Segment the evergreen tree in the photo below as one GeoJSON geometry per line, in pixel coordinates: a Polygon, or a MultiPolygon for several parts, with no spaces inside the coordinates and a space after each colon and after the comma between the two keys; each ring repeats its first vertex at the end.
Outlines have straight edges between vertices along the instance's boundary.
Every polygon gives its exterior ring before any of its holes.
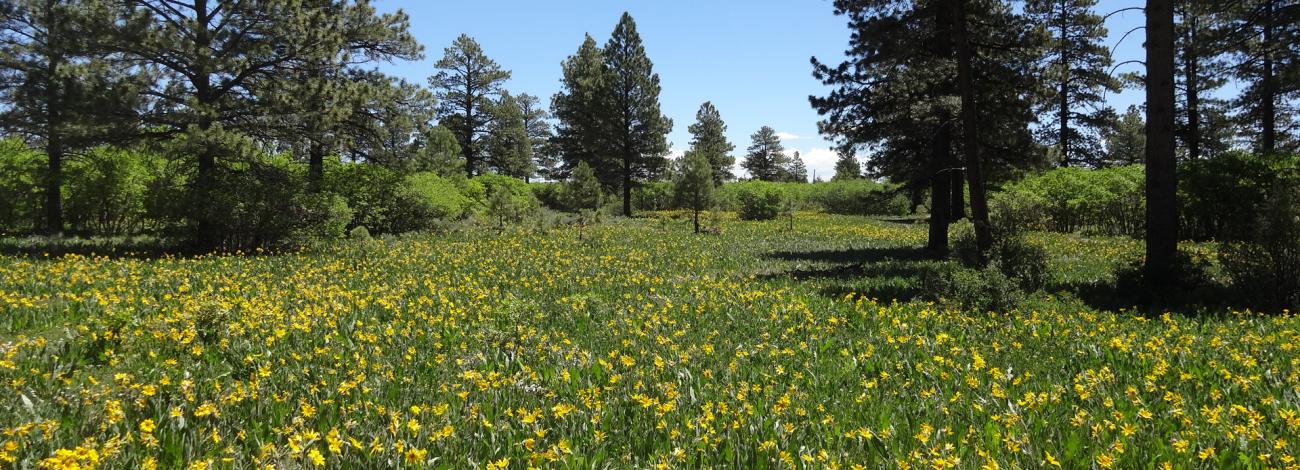
{"type": "Polygon", "coordinates": [[[624,216],[632,215],[631,196],[632,186],[642,180],[653,178],[665,169],[667,162],[665,155],[669,152],[665,134],[671,131],[672,121],[661,114],[658,100],[660,91],[659,76],[654,72],[632,17],[625,11],[603,50],[608,77],[604,91],[609,108],[607,126],[612,146],[608,150],[619,159],[624,216]]]}
{"type": "Polygon", "coordinates": [[[142,76],[111,62],[112,57],[99,46],[113,17],[104,3],[95,1],[15,0],[0,6],[0,129],[40,147],[46,157],[44,176],[44,232],[60,235],[64,229],[62,200],[63,164],[67,157],[100,144],[129,139],[139,121],[137,108],[142,76]]]}
{"type": "Polygon", "coordinates": [[[551,147],[550,141],[553,135],[549,121],[550,115],[545,108],[541,107],[537,97],[524,93],[514,97],[518,104],[528,136],[529,142],[532,152],[535,171],[540,178],[553,179],[558,169],[558,157],[551,147]]]}
{"type": "Polygon", "coordinates": [[[749,172],[751,179],[766,181],[780,181],[786,178],[786,168],[790,161],[780,140],[773,128],[764,125],[758,131],[751,135],[752,143],[748,148],[746,157],[741,166],[749,172]]]}
{"type": "Polygon", "coordinates": [[[571,208],[581,211],[595,211],[599,209],[603,199],[604,192],[591,167],[584,162],[579,162],[574,169],[564,187],[566,202],[571,208]]]}
{"type": "Polygon", "coordinates": [[[1110,128],[1106,133],[1106,156],[1105,163],[1110,166],[1137,164],[1143,162],[1146,142],[1145,131],[1145,125],[1140,109],[1136,106],[1130,105],[1125,113],[1114,120],[1110,128]]]}
{"type": "Polygon", "coordinates": [[[697,111],[696,122],[687,127],[692,136],[691,145],[685,156],[689,157],[694,154],[702,154],[710,162],[715,186],[720,186],[723,182],[734,178],[731,169],[735,162],[735,157],[731,155],[735,148],[726,138],[725,134],[727,127],[721,118],[719,113],[712,103],[705,101],[697,111]]]}
{"type": "Polygon", "coordinates": [[[515,97],[503,90],[500,97],[490,110],[492,117],[488,129],[486,140],[487,155],[489,166],[498,173],[526,180],[534,174],[535,168],[533,161],[533,149],[522,110],[515,97]]]}
{"type": "MultiPolygon", "coordinates": [[[[1176,68],[1176,87],[1183,92],[1177,102],[1178,127],[1177,134],[1188,159],[1198,160],[1210,149],[1221,148],[1225,143],[1221,135],[1206,140],[1209,129],[1207,121],[1222,111],[1226,104],[1222,99],[1213,97],[1212,93],[1226,84],[1224,56],[1224,26],[1221,21],[1223,15],[1213,3],[1193,0],[1179,0],[1174,3],[1176,22],[1175,26],[1176,68]]],[[[1220,134],[1223,130],[1221,125],[1217,129],[1220,134]]]]}
{"type": "Polygon", "coordinates": [[[336,52],[341,31],[318,27],[319,11],[299,0],[266,0],[255,2],[214,2],[210,0],[135,0],[124,3],[111,46],[131,61],[158,70],[163,76],[147,92],[158,104],[145,117],[146,130],[158,137],[177,137],[185,155],[192,155],[197,165],[192,185],[190,218],[194,223],[195,243],[213,247],[225,239],[214,223],[223,209],[213,197],[221,162],[255,151],[254,137],[283,136],[282,127],[291,121],[270,98],[288,86],[284,83],[297,77],[296,73],[313,59],[336,52]]]}
{"type": "Polygon", "coordinates": [[[847,17],[851,35],[848,61],[833,67],[813,59],[814,77],[834,88],[828,96],[809,98],[812,105],[823,117],[818,131],[835,141],[841,152],[869,149],[873,155],[866,168],[870,175],[904,183],[916,202],[925,186],[931,190],[929,249],[936,253],[947,252],[948,221],[961,213],[966,176],[961,169],[968,166],[954,158],[954,140],[963,135],[966,119],[959,120],[958,27],[961,23],[966,45],[979,50],[968,60],[971,93],[982,104],[974,122],[976,147],[982,147],[975,162],[987,165],[992,178],[1008,178],[1015,170],[1038,166],[1028,125],[1033,119],[1029,91],[1038,85],[1032,73],[1043,41],[1025,18],[1001,2],[972,2],[967,22],[958,22],[953,0],[910,2],[899,0],[837,0],[834,12],[847,17]]]}
{"type": "Polygon", "coordinates": [[[611,156],[608,151],[610,138],[605,129],[609,108],[607,104],[608,94],[604,91],[610,79],[601,49],[591,36],[587,35],[576,53],[562,63],[561,91],[554,95],[551,101],[551,110],[557,121],[552,146],[564,163],[557,173],[561,176],[573,170],[580,163],[586,163],[607,191],[614,191],[619,187],[620,175],[618,166],[607,161],[611,156]]]}
{"type": "Polygon", "coordinates": [[[430,85],[437,90],[436,96],[439,101],[439,117],[443,124],[457,135],[465,163],[466,174],[471,177],[481,172],[484,163],[480,157],[484,151],[483,137],[487,135],[492,115],[493,98],[500,95],[504,82],[510,78],[511,74],[485,55],[480,45],[468,35],[462,34],[444,52],[444,56],[434,65],[439,71],[429,79],[430,85]]]}
{"type": "Polygon", "coordinates": [[[795,151],[786,170],[788,180],[792,182],[797,182],[804,183],[808,182],[808,172],[799,152],[795,151]]]}
{"type": "Polygon", "coordinates": [[[863,177],[861,165],[855,154],[851,152],[840,151],[835,166],[835,174],[832,179],[835,181],[856,179],[860,179],[863,177]]]}
{"type": "Polygon", "coordinates": [[[367,88],[375,84],[369,75],[352,73],[361,65],[375,61],[412,60],[422,58],[422,48],[408,32],[409,18],[402,12],[379,15],[367,0],[312,0],[305,3],[311,8],[311,21],[317,27],[335,32],[321,39],[331,41],[328,47],[321,47],[296,70],[294,79],[275,83],[284,85],[277,97],[289,124],[280,140],[291,142],[301,146],[308,158],[308,175],[313,190],[321,190],[325,155],[339,152],[363,129],[347,125],[354,122],[351,118],[364,94],[373,91],[367,88]],[[358,76],[363,77],[361,82],[352,80],[358,76]]]}
{"type": "Polygon", "coordinates": [[[1292,0],[1247,0],[1231,3],[1229,15],[1232,19],[1226,27],[1232,71],[1235,78],[1245,86],[1237,100],[1237,107],[1243,111],[1238,116],[1254,139],[1254,147],[1261,152],[1271,152],[1275,150],[1292,151],[1300,148],[1300,141],[1294,133],[1300,126],[1296,118],[1300,111],[1297,107],[1300,101],[1300,4],[1292,0]]]}
{"type": "Polygon", "coordinates": [[[1033,21],[1046,29],[1050,38],[1046,44],[1041,71],[1047,94],[1037,108],[1044,118],[1040,133],[1044,141],[1050,142],[1058,148],[1061,167],[1078,163],[1097,167],[1103,157],[1100,144],[1101,133],[1112,119],[1113,111],[1104,104],[1104,93],[1119,91],[1117,81],[1111,78],[1108,69],[1112,61],[1106,42],[1107,32],[1102,17],[1094,12],[1097,0],[1031,0],[1025,3],[1026,12],[1033,21]]]}
{"type": "Polygon", "coordinates": [[[706,154],[697,152],[684,157],[681,170],[674,181],[674,192],[679,204],[683,207],[692,210],[694,230],[697,234],[701,232],[700,219],[700,213],[712,206],[714,186],[713,163],[707,158],[706,154]]]}

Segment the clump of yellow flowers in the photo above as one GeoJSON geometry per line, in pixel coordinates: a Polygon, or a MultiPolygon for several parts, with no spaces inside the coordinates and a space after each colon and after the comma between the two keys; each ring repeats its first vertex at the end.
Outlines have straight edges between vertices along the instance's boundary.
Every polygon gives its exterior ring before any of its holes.
{"type": "MultiPolygon", "coordinates": [[[[844,279],[833,254],[896,250],[921,244],[926,235],[919,228],[852,217],[800,214],[797,225],[729,221],[719,236],[692,236],[670,219],[617,221],[592,228],[423,235],[272,256],[139,259],[73,256],[0,259],[0,468],[551,468],[555,467],[680,468],[1300,468],[1300,319],[1231,312],[1213,318],[1102,312],[1064,301],[1015,312],[970,312],[919,301],[892,301],[859,280],[844,279]]],[[[1083,273],[1137,248],[1134,242],[1034,235],[1083,273]]]]}

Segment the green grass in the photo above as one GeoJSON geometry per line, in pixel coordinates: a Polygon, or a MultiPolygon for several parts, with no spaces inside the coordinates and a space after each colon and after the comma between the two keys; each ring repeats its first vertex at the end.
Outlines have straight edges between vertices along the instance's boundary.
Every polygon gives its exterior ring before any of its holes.
{"type": "MultiPolygon", "coordinates": [[[[411,236],[337,245],[310,252],[273,256],[210,256],[189,258],[1,257],[0,265],[0,466],[95,464],[105,467],[331,467],[491,468],[562,467],[963,467],[1039,468],[1058,462],[1065,467],[1287,468],[1300,450],[1300,319],[1226,312],[1216,316],[1144,315],[1094,310],[1072,295],[1040,294],[1017,312],[967,312],[924,300],[916,279],[931,262],[917,251],[926,236],[922,226],[854,217],[800,214],[792,231],[784,220],[756,223],[723,220],[721,234],[692,236],[684,218],[626,219],[587,229],[496,232],[474,230],[441,236],[411,236]]],[[[1141,250],[1137,242],[1043,234],[1056,286],[1096,284],[1141,250]]]]}

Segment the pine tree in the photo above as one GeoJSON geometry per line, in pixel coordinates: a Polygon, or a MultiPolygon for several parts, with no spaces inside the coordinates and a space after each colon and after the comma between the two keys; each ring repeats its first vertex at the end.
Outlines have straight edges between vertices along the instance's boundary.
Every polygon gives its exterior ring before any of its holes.
{"type": "Polygon", "coordinates": [[[580,161],[576,165],[564,187],[564,195],[566,202],[571,208],[581,211],[595,211],[599,209],[603,198],[604,192],[592,168],[585,162],[580,161]]]}
{"type": "Polygon", "coordinates": [[[521,108],[515,97],[503,90],[500,97],[490,109],[491,118],[486,139],[487,160],[491,168],[498,173],[526,180],[534,174],[535,168],[533,161],[533,148],[521,108]]]}
{"type": "Polygon", "coordinates": [[[860,179],[863,177],[861,165],[855,154],[851,152],[840,151],[835,166],[835,174],[832,179],[833,181],[860,179]]]}
{"type": "Polygon", "coordinates": [[[680,205],[693,211],[693,220],[694,230],[697,234],[701,232],[700,219],[700,212],[712,207],[714,186],[713,164],[704,153],[695,153],[684,157],[682,168],[674,182],[674,189],[675,195],[680,205]]]}
{"type": "Polygon", "coordinates": [[[666,168],[668,148],[666,134],[671,131],[672,121],[661,114],[659,100],[660,87],[658,74],[654,73],[652,64],[647,56],[633,18],[625,11],[603,50],[609,80],[604,90],[609,108],[608,129],[612,147],[608,150],[619,158],[624,216],[632,216],[631,193],[633,185],[640,181],[654,177],[666,168]]]}
{"type": "Polygon", "coordinates": [[[1146,142],[1145,131],[1145,124],[1140,109],[1136,106],[1130,105],[1124,114],[1115,119],[1105,136],[1106,148],[1106,157],[1105,162],[1107,166],[1129,165],[1143,162],[1146,142]]]}
{"type": "Polygon", "coordinates": [[[788,181],[795,182],[804,183],[808,182],[808,171],[804,162],[803,161],[799,152],[795,151],[786,170],[788,181]]]}
{"type": "Polygon", "coordinates": [[[1229,15],[1231,19],[1226,28],[1233,76],[1245,85],[1236,103],[1241,112],[1238,116],[1254,139],[1254,147],[1261,152],[1300,150],[1300,138],[1291,134],[1300,124],[1296,117],[1300,112],[1297,106],[1300,102],[1300,5],[1293,0],[1249,0],[1233,3],[1229,15]]]}
{"type": "Polygon", "coordinates": [[[312,0],[305,3],[310,7],[311,21],[317,28],[329,30],[335,33],[321,39],[330,41],[328,47],[321,47],[296,70],[294,79],[276,82],[284,86],[277,95],[280,105],[286,108],[278,113],[288,117],[289,124],[280,140],[300,144],[308,157],[308,178],[313,190],[321,190],[325,156],[342,150],[363,129],[348,125],[362,95],[370,91],[370,75],[360,74],[364,81],[354,81],[355,72],[361,65],[377,61],[416,60],[422,57],[422,48],[408,32],[409,20],[404,12],[379,15],[367,0],[312,0]]]}
{"type": "Polygon", "coordinates": [[[562,176],[570,172],[581,163],[586,163],[607,191],[618,190],[621,177],[618,166],[608,161],[611,157],[608,151],[611,145],[605,128],[610,108],[607,103],[608,95],[604,90],[611,79],[604,62],[603,52],[591,36],[587,35],[576,53],[562,63],[561,91],[554,95],[551,101],[551,112],[557,120],[552,146],[563,162],[556,176],[562,176]]]}
{"type": "Polygon", "coordinates": [[[1044,119],[1044,125],[1040,132],[1043,139],[1057,147],[1063,167],[1078,163],[1095,166],[1102,161],[1100,135],[1114,113],[1105,103],[1104,96],[1105,92],[1118,92],[1118,82],[1110,77],[1108,68],[1112,61],[1106,42],[1107,32],[1102,17],[1094,12],[1097,0],[1029,0],[1025,6],[1028,16],[1036,23],[1046,28],[1051,39],[1047,42],[1042,67],[1042,77],[1048,91],[1038,108],[1044,119]]]}
{"type": "Polygon", "coordinates": [[[471,177],[481,172],[484,163],[480,157],[484,151],[483,139],[490,123],[493,98],[500,95],[504,82],[510,78],[511,73],[503,69],[485,54],[479,44],[470,36],[462,34],[444,51],[444,55],[434,66],[440,71],[429,79],[430,85],[437,90],[436,96],[439,101],[439,116],[443,125],[456,133],[465,163],[466,174],[471,177]]]}
{"type": "Polygon", "coordinates": [[[1233,138],[1221,136],[1223,129],[1221,121],[1214,121],[1213,117],[1223,112],[1226,102],[1222,99],[1214,97],[1213,93],[1227,82],[1223,50],[1226,48],[1223,15],[1211,2],[1188,0],[1174,1],[1175,12],[1176,86],[1181,92],[1180,99],[1176,102],[1178,119],[1177,135],[1187,158],[1191,160],[1198,160],[1208,153],[1215,153],[1233,138]],[[1218,135],[1206,140],[1212,130],[1218,135]]]}
{"type": "Polygon", "coordinates": [[[541,107],[538,98],[526,93],[515,96],[524,122],[533,156],[533,162],[536,173],[540,178],[553,179],[558,169],[558,156],[551,147],[550,141],[553,135],[549,121],[550,115],[545,108],[541,107]]]}
{"type": "MultiPolygon", "coordinates": [[[[913,2],[898,0],[836,0],[835,14],[846,16],[851,32],[848,61],[834,67],[813,59],[814,77],[834,88],[828,96],[810,97],[811,104],[823,117],[818,131],[835,141],[840,151],[871,150],[872,156],[865,169],[872,177],[883,177],[906,185],[915,203],[926,186],[931,194],[928,248],[937,254],[947,251],[947,224],[962,208],[966,176],[954,155],[954,139],[964,138],[965,119],[958,119],[957,24],[953,0],[913,2]]],[[[969,59],[971,92],[981,105],[975,118],[979,163],[986,164],[991,178],[1008,178],[1015,170],[1038,166],[1028,125],[1033,119],[1029,91],[1037,86],[1032,73],[1040,52],[1036,45],[1044,42],[1024,18],[1002,2],[972,2],[965,33],[967,46],[979,51],[969,59]]]]}
{"type": "Polygon", "coordinates": [[[15,0],[0,6],[0,129],[38,145],[46,156],[44,187],[44,225],[39,228],[50,234],[61,234],[64,228],[62,200],[64,158],[100,144],[130,139],[139,121],[137,110],[143,76],[113,64],[112,57],[100,45],[113,16],[104,3],[95,1],[15,0]]]}
{"type": "Polygon", "coordinates": [[[689,157],[694,154],[702,154],[710,163],[715,186],[720,186],[723,182],[734,178],[731,169],[735,162],[735,157],[731,155],[735,148],[726,138],[725,134],[727,127],[721,118],[719,113],[712,103],[705,101],[697,111],[696,122],[690,125],[688,129],[692,136],[691,145],[685,156],[689,157]]]}
{"type": "Polygon", "coordinates": [[[751,135],[752,143],[748,148],[746,157],[741,166],[749,172],[751,179],[766,181],[782,181],[786,175],[786,168],[789,163],[789,159],[781,142],[774,129],[768,126],[763,126],[758,131],[751,135]]]}
{"type": "Polygon", "coordinates": [[[278,130],[291,120],[267,98],[283,89],[310,60],[337,51],[339,30],[318,27],[319,12],[299,0],[266,0],[255,2],[215,2],[211,0],[134,0],[123,5],[122,18],[116,21],[114,39],[108,44],[131,61],[156,69],[163,75],[147,93],[160,104],[145,116],[145,128],[155,137],[184,137],[178,142],[197,164],[191,192],[191,218],[198,245],[215,246],[225,238],[215,225],[219,210],[212,197],[221,163],[255,150],[254,137],[284,135],[278,130]]]}

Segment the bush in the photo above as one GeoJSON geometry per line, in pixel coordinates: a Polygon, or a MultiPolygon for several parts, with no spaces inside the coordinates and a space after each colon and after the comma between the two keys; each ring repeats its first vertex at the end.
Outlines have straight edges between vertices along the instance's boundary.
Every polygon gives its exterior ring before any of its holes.
{"type": "Polygon", "coordinates": [[[909,209],[909,203],[904,195],[884,185],[863,179],[851,179],[806,185],[809,204],[828,213],[852,215],[905,215],[909,209]]]}
{"type": "Polygon", "coordinates": [[[99,148],[92,151],[69,167],[65,174],[65,199],[64,208],[69,227],[80,232],[101,235],[120,235],[140,232],[148,228],[149,216],[146,206],[146,195],[150,187],[150,181],[164,164],[158,157],[144,153],[108,148],[99,148]]]}
{"type": "Polygon", "coordinates": [[[289,238],[290,242],[300,244],[313,241],[339,239],[346,233],[346,229],[353,217],[353,213],[342,196],[330,193],[303,193],[296,197],[294,212],[288,215],[294,219],[295,226],[289,238]]]}
{"type": "Polygon", "coordinates": [[[775,219],[780,213],[785,193],[780,186],[771,183],[761,184],[755,184],[751,183],[740,189],[737,194],[739,217],[742,220],[758,221],[775,219]]]}
{"type": "Polygon", "coordinates": [[[461,189],[452,181],[429,172],[413,173],[404,178],[397,191],[396,205],[389,210],[389,222],[392,233],[397,233],[431,229],[437,221],[461,219],[472,210],[473,201],[462,193],[461,189]]]}
{"type": "Polygon", "coordinates": [[[191,191],[189,207],[205,213],[189,215],[186,220],[192,221],[205,219],[211,223],[204,233],[196,232],[200,228],[191,224],[190,239],[213,245],[202,248],[219,248],[231,250],[278,246],[287,241],[299,227],[293,217],[285,216],[297,212],[297,196],[301,188],[302,179],[285,167],[269,162],[259,161],[247,164],[240,168],[219,168],[211,188],[207,192],[191,191]]]}
{"type": "Polygon", "coordinates": [[[388,169],[377,165],[367,164],[342,163],[326,166],[324,189],[343,197],[353,212],[353,218],[349,227],[363,226],[375,233],[398,233],[398,228],[393,223],[393,211],[400,206],[402,202],[399,196],[403,181],[399,175],[388,169]]]}
{"type": "Polygon", "coordinates": [[[1184,236],[1195,239],[1212,239],[1224,241],[1247,241],[1252,239],[1258,231],[1259,223],[1267,217],[1261,213],[1267,206],[1269,198],[1278,187],[1294,186],[1300,183],[1294,169],[1300,166],[1300,157],[1279,155],[1255,155],[1234,150],[1213,158],[1189,162],[1179,168],[1179,189],[1184,236]]]}
{"type": "Polygon", "coordinates": [[[986,258],[979,255],[973,226],[968,220],[953,224],[953,255],[965,266],[980,269],[992,268],[998,271],[1005,277],[1012,280],[1023,290],[1034,291],[1042,289],[1046,284],[1049,271],[1048,262],[1049,254],[1045,246],[1031,239],[1024,232],[1008,228],[999,228],[1000,224],[994,222],[994,244],[986,258]]]}
{"type": "Polygon", "coordinates": [[[1008,312],[1017,308],[1024,299],[1024,294],[1015,281],[993,266],[980,269],[965,268],[955,264],[947,263],[925,273],[921,282],[930,300],[951,302],[965,309],[972,309],[988,312],[1008,312]]]}
{"type": "Polygon", "coordinates": [[[1259,229],[1248,241],[1229,242],[1222,245],[1219,254],[1221,266],[1230,279],[1234,291],[1250,304],[1267,309],[1289,309],[1300,312],[1300,191],[1293,186],[1277,186],[1259,211],[1259,220],[1253,225],[1259,229]]]}
{"type": "Polygon", "coordinates": [[[42,187],[46,164],[44,155],[28,149],[22,141],[14,138],[0,140],[0,233],[28,232],[44,223],[43,210],[44,193],[42,187]]]}
{"type": "Polygon", "coordinates": [[[475,177],[471,182],[470,192],[480,208],[488,216],[497,220],[499,225],[503,227],[506,222],[518,222],[538,209],[540,204],[527,183],[519,179],[507,176],[495,174],[486,174],[475,177]]]}
{"type": "Polygon", "coordinates": [[[634,210],[643,211],[659,211],[680,208],[676,203],[672,183],[665,181],[651,182],[644,183],[634,188],[632,192],[632,203],[634,210]]]}
{"type": "Polygon", "coordinates": [[[1141,236],[1145,220],[1144,168],[1140,164],[1121,167],[1093,170],[1072,167],[1055,169],[1005,186],[1002,191],[994,195],[990,211],[1003,212],[1010,222],[1022,221],[1040,228],[1060,232],[1083,232],[1091,234],[1141,236]]]}
{"type": "Polygon", "coordinates": [[[555,182],[530,182],[529,186],[534,196],[542,206],[556,211],[571,212],[572,208],[567,203],[563,184],[555,182]]]}

